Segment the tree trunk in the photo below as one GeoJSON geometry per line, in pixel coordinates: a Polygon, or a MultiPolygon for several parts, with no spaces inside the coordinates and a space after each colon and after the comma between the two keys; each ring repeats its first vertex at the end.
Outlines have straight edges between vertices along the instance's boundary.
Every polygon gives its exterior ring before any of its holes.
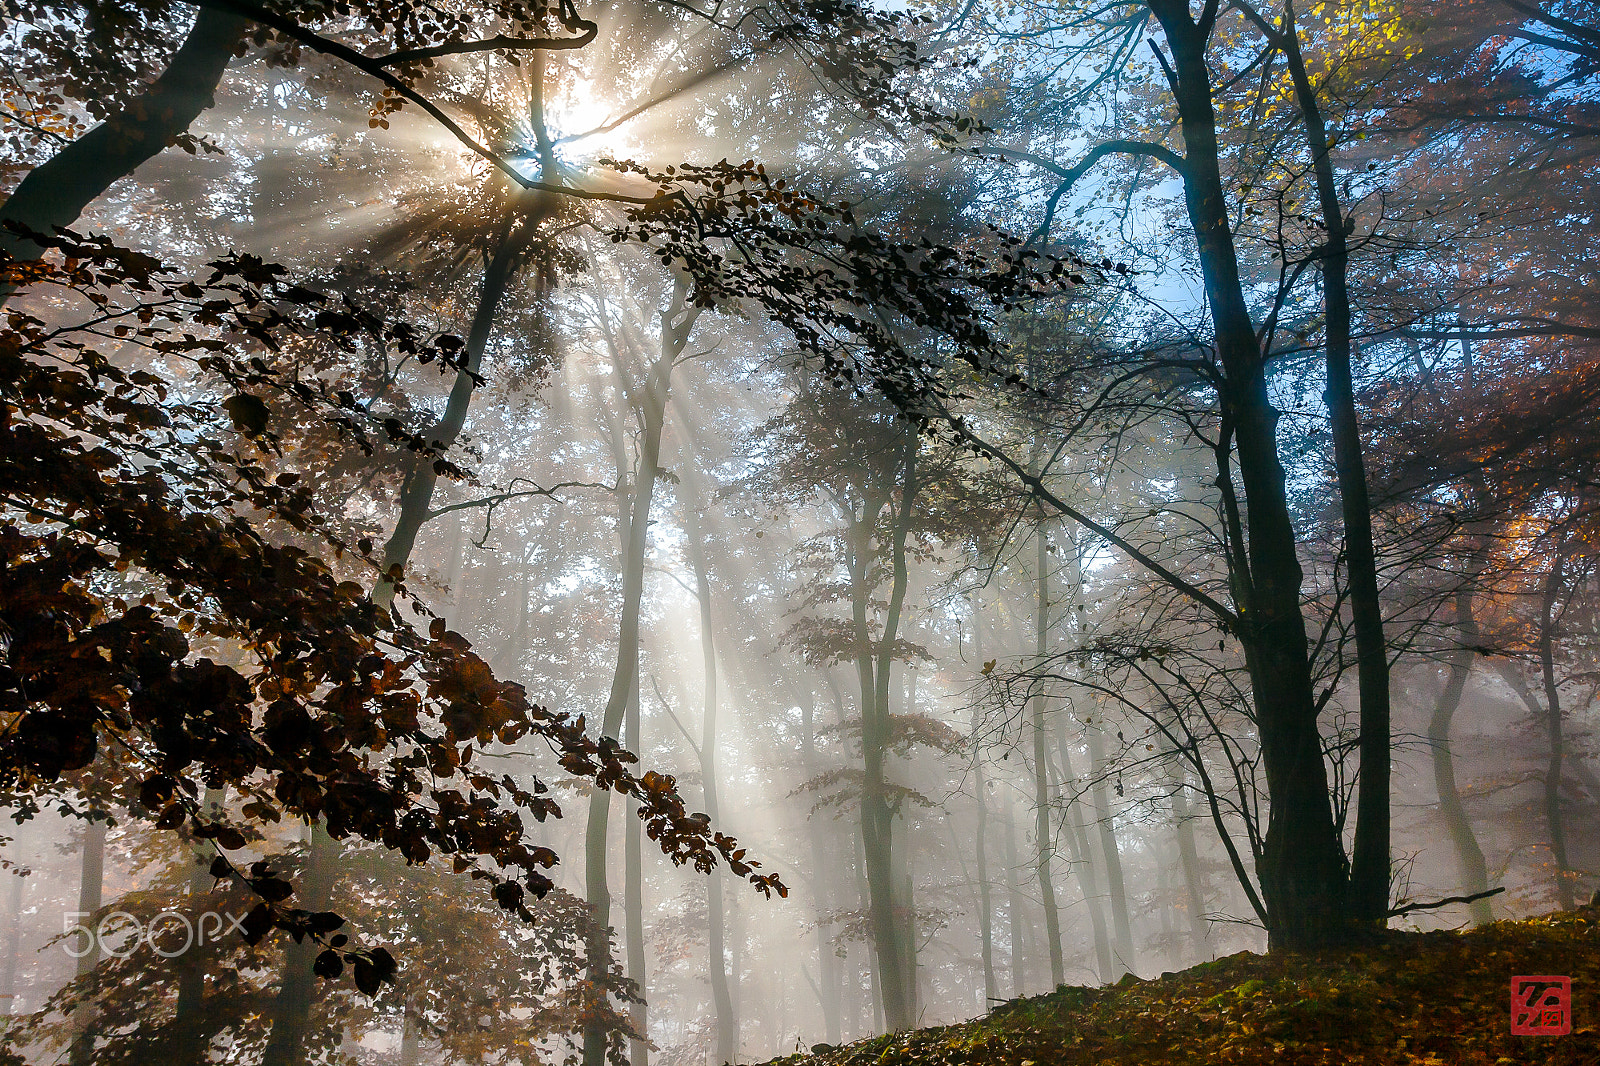
{"type": "Polygon", "coordinates": [[[399,1055],[399,1066],[419,1066],[421,1055],[421,1047],[420,1030],[415,1016],[416,1008],[409,1000],[404,1007],[402,1026],[402,1034],[399,1055]]]}
{"type": "Polygon", "coordinates": [[[862,519],[855,524],[851,564],[853,620],[856,634],[858,675],[862,686],[864,781],[862,803],[862,833],[871,911],[870,916],[886,1025],[893,1032],[913,1026],[913,991],[908,963],[914,946],[905,942],[905,922],[899,910],[910,901],[898,901],[893,866],[892,829],[894,814],[888,799],[884,764],[890,736],[889,697],[895,640],[908,582],[905,543],[917,489],[915,460],[918,443],[915,426],[907,425],[902,457],[900,494],[892,536],[892,587],[881,635],[874,648],[866,615],[869,596],[870,546],[876,516],[888,500],[864,505],[862,519]]]}
{"type": "Polygon", "coordinates": [[[1009,956],[1012,997],[1019,998],[1025,993],[1025,949],[1023,941],[1024,921],[1022,899],[1018,875],[1019,865],[1013,807],[1010,795],[1006,793],[1001,804],[1002,822],[1005,844],[1007,895],[1007,915],[1009,930],[1009,956]]]}
{"type": "MultiPolygon", "coordinates": [[[[1049,766],[1046,723],[1047,700],[1041,691],[1032,701],[1031,725],[1033,746],[1036,866],[1043,908],[1052,988],[1065,984],[1065,977],[1060,932],[1060,920],[1050,868],[1054,849],[1054,836],[1051,823],[1052,799],[1049,787],[1049,766]]],[[[1042,517],[1036,528],[1036,567],[1037,597],[1035,615],[1035,661],[1042,669],[1048,650],[1049,611],[1049,574],[1046,530],[1042,517]]]]}
{"type": "MultiPolygon", "coordinates": [[[[210,1038],[203,1025],[203,1009],[205,977],[197,955],[189,955],[177,963],[181,968],[178,993],[173,1022],[177,1035],[173,1057],[177,1066],[202,1066],[206,1061],[210,1038]]],[[[196,921],[200,916],[195,913],[200,901],[214,882],[208,870],[218,851],[210,841],[197,841],[193,850],[189,884],[189,908],[196,921]]],[[[220,821],[226,788],[207,788],[203,800],[203,808],[210,819],[220,821]]]]}
{"type": "Polygon", "coordinates": [[[1114,968],[1111,979],[1119,979],[1124,973],[1135,972],[1137,961],[1132,939],[1125,883],[1114,819],[1105,780],[1109,765],[1104,745],[1104,731],[1097,719],[1088,725],[1087,732],[1091,766],[1091,799],[1094,809],[1100,853],[1103,857],[1108,895],[1107,902],[1111,912],[1114,937],[1114,968]]]}
{"type": "MultiPolygon", "coordinates": [[[[96,930],[96,935],[86,952],[76,960],[76,975],[82,978],[95,968],[101,956],[101,947],[92,916],[101,908],[103,900],[104,858],[108,824],[103,816],[86,823],[82,852],[78,909],[84,926],[96,930]]],[[[93,1062],[95,1021],[98,1011],[91,1002],[81,1002],[75,1011],[73,1024],[74,1034],[69,1053],[69,1066],[88,1066],[93,1062]]]]}
{"type": "Polygon", "coordinates": [[[1208,961],[1211,955],[1207,942],[1207,924],[1204,900],[1205,896],[1203,876],[1200,871],[1192,818],[1188,804],[1186,778],[1175,755],[1169,761],[1169,771],[1173,785],[1172,810],[1177,845],[1184,881],[1189,934],[1196,962],[1208,961]]]}
{"type": "MultiPolygon", "coordinates": [[[[657,357],[649,366],[639,393],[628,398],[640,421],[639,449],[631,498],[618,531],[622,538],[622,608],[617,661],[601,725],[602,737],[616,739],[629,700],[639,681],[640,624],[645,564],[649,543],[649,515],[660,464],[660,449],[673,365],[685,345],[700,310],[686,306],[687,284],[681,280],[676,284],[671,307],[661,315],[661,340],[657,357]]],[[[588,944],[589,980],[598,988],[609,963],[610,892],[607,882],[607,840],[611,794],[606,789],[591,791],[585,841],[586,895],[594,916],[588,944]]],[[[585,1027],[583,1066],[604,1066],[606,1032],[598,1021],[585,1027]]]]}
{"type": "MultiPolygon", "coordinates": [[[[624,870],[626,966],[628,979],[633,983],[639,998],[629,1005],[630,1021],[636,1035],[629,1042],[629,1066],[648,1066],[646,980],[646,966],[643,913],[642,823],[638,817],[639,801],[630,797],[626,804],[628,816],[624,836],[624,870]]],[[[624,745],[635,753],[643,751],[640,720],[640,691],[637,677],[631,692],[625,717],[624,745]]]]}
{"type": "MultiPolygon", "coordinates": [[[[817,916],[816,931],[816,946],[819,978],[818,997],[823,1016],[827,1042],[837,1046],[840,1042],[839,959],[830,942],[828,924],[823,917],[832,910],[835,875],[831,850],[824,846],[821,827],[816,816],[806,818],[812,880],[815,887],[813,905],[817,916]]],[[[807,699],[801,702],[802,718],[802,772],[805,780],[811,781],[817,776],[814,713],[814,699],[807,699]]]]}
{"type": "Polygon", "coordinates": [[[10,886],[4,969],[0,976],[0,1009],[4,1016],[18,1017],[22,1012],[17,1008],[16,977],[20,956],[21,914],[27,879],[14,870],[9,873],[10,886]]]}
{"type": "MultiPolygon", "coordinates": [[[[56,227],[70,227],[92,201],[170,144],[213,104],[215,90],[248,22],[237,15],[202,6],[191,29],[161,76],[123,110],[61,149],[55,156],[31,170],[0,208],[0,255],[31,262],[43,253],[35,242],[12,233],[3,223],[13,220],[46,235],[56,227]]],[[[0,306],[15,288],[0,284],[0,306]]]]}
{"type": "MultiPolygon", "coordinates": [[[[975,839],[979,908],[980,953],[984,987],[984,1011],[989,1010],[999,999],[993,959],[993,921],[992,898],[988,867],[987,840],[988,817],[987,784],[983,770],[983,751],[975,746],[974,759],[976,820],[975,839]]],[[[981,601],[974,599],[972,617],[974,658],[983,663],[981,601]]],[[[975,739],[978,731],[978,720],[975,712],[972,732],[975,739]]]]}
{"type": "MultiPolygon", "coordinates": [[[[680,480],[687,554],[695,579],[698,604],[703,677],[703,706],[701,742],[698,754],[702,777],[703,811],[715,826],[720,820],[717,768],[718,723],[718,675],[712,614],[712,596],[699,508],[704,505],[705,494],[700,491],[699,472],[686,464],[680,480]]],[[[719,869],[706,878],[709,935],[708,954],[711,987],[716,1020],[716,1063],[732,1062],[737,1048],[738,1018],[734,1015],[727,968],[722,874],[719,869]]]]}
{"type": "Polygon", "coordinates": [[[1566,555],[1564,549],[1558,551],[1546,581],[1541,607],[1539,655],[1545,698],[1545,715],[1549,752],[1544,784],[1544,806],[1556,868],[1558,898],[1562,910],[1569,911],[1576,908],[1574,885],[1575,875],[1569,864],[1563,813],[1560,794],[1564,751],[1562,708],[1554,667],[1555,604],[1558,599],[1565,571],[1566,555]]]}
{"type": "MultiPolygon", "coordinates": [[[[1430,718],[1428,733],[1434,777],[1442,814],[1456,851],[1465,894],[1472,895],[1487,891],[1487,866],[1457,788],[1450,735],[1452,723],[1473,665],[1481,637],[1474,613],[1472,587],[1486,565],[1489,545],[1488,537],[1480,537],[1471,557],[1466,578],[1455,594],[1456,626],[1459,644],[1450,658],[1446,683],[1430,718]]],[[[1474,925],[1484,925],[1493,921],[1490,899],[1478,899],[1469,904],[1474,925]]]]}
{"type": "Polygon", "coordinates": [[[1082,796],[1069,794],[1075,790],[1076,780],[1070,750],[1066,720],[1062,719],[1058,724],[1058,746],[1061,757],[1061,771],[1060,792],[1066,804],[1066,819],[1073,860],[1090,917],[1098,974],[1102,984],[1113,980],[1114,963],[1102,903],[1103,897],[1084,818],[1082,796]]]}
{"type": "MultiPolygon", "coordinates": [[[[272,1028],[261,1059],[261,1066],[305,1066],[308,1060],[305,1043],[317,981],[311,967],[322,946],[307,936],[299,943],[287,942],[279,992],[271,1008],[272,1028]]],[[[311,826],[306,868],[300,880],[300,907],[315,912],[327,911],[336,877],[339,848],[319,823],[311,826]]]]}
{"type": "Polygon", "coordinates": [[[986,835],[988,818],[987,789],[980,756],[976,768],[976,793],[977,821],[974,845],[976,850],[979,909],[980,950],[984,987],[984,1010],[990,1009],[999,1000],[993,955],[992,904],[987,857],[986,835]]]}
{"type": "Polygon", "coordinates": [[[1172,51],[1172,85],[1185,144],[1183,179],[1187,211],[1195,238],[1224,378],[1219,387],[1225,415],[1232,419],[1248,517],[1248,571],[1234,584],[1243,594],[1237,625],[1251,681],[1271,807],[1259,872],[1265,902],[1270,949],[1308,949],[1347,941],[1352,933],[1346,860],[1334,821],[1311,678],[1308,643],[1300,602],[1303,576],[1275,437],[1279,414],[1270,402],[1263,358],[1243,292],[1222,180],[1207,52],[1212,24],[1196,24],[1186,0],[1148,0],[1172,51]]]}
{"type": "MultiPolygon", "coordinates": [[[[447,448],[454,444],[463,429],[497,310],[508,288],[526,245],[526,234],[514,231],[514,220],[508,217],[489,257],[466,344],[463,366],[458,370],[442,416],[426,435],[435,448],[447,448]]],[[[383,573],[371,596],[378,605],[387,607],[393,600],[396,574],[403,577],[421,527],[428,518],[438,476],[430,458],[418,457],[411,461],[402,485],[400,513],[394,530],[384,548],[383,573]]]]}
{"type": "Polygon", "coordinates": [[[1325,398],[1329,412],[1344,528],[1348,588],[1357,652],[1360,736],[1360,769],[1356,827],[1350,874],[1350,898],[1357,921],[1381,927],[1387,926],[1390,882],[1390,840],[1391,718],[1388,657],[1376,571],[1369,494],[1353,386],[1350,300],[1347,285],[1349,220],[1344,216],[1334,175],[1326,125],[1300,51],[1292,0],[1287,0],[1281,39],[1307,135],[1326,236],[1319,265],[1324,287],[1327,391],[1325,398]]]}

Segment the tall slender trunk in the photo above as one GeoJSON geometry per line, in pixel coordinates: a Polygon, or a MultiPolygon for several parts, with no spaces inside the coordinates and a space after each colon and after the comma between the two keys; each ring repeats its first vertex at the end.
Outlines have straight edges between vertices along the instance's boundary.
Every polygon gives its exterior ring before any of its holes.
{"type": "MultiPolygon", "coordinates": [[[[1060,936],[1060,921],[1050,867],[1054,849],[1051,813],[1053,805],[1049,784],[1049,765],[1046,722],[1047,700],[1042,692],[1033,698],[1031,719],[1034,777],[1036,867],[1044,914],[1052,988],[1065,983],[1064,963],[1060,936]]],[[[1037,598],[1035,616],[1035,661],[1042,669],[1048,650],[1049,612],[1049,575],[1046,528],[1041,516],[1036,528],[1036,568],[1037,598]]]]}
{"type": "MultiPolygon", "coordinates": [[[[271,1009],[272,1028],[261,1057],[261,1066],[305,1066],[308,1057],[305,1043],[317,981],[311,967],[322,946],[306,936],[300,943],[287,943],[279,991],[271,1009]]],[[[297,887],[301,892],[299,906],[317,912],[328,910],[337,873],[339,846],[318,822],[310,828],[306,867],[297,887]]]]}
{"type": "Polygon", "coordinates": [[[1549,750],[1544,783],[1544,807],[1556,869],[1558,899],[1563,910],[1573,910],[1576,905],[1574,885],[1575,875],[1569,863],[1564,820],[1560,794],[1564,748],[1561,698],[1554,669],[1555,604],[1559,596],[1565,572],[1566,552],[1563,548],[1557,554],[1545,583],[1541,604],[1539,655],[1545,698],[1545,720],[1549,750]]]}
{"type": "Polygon", "coordinates": [[[1089,723],[1087,731],[1091,768],[1091,800],[1094,808],[1100,851],[1106,876],[1107,904],[1111,912],[1114,937],[1114,980],[1126,973],[1135,971],[1137,961],[1133,944],[1125,883],[1113,813],[1109,800],[1106,779],[1109,767],[1104,740],[1104,733],[1099,720],[1089,723]]]}
{"type": "MultiPolygon", "coordinates": [[[[720,819],[717,758],[718,732],[718,675],[712,612],[712,596],[700,510],[706,495],[700,491],[699,473],[686,468],[680,479],[687,553],[695,579],[699,616],[703,679],[703,704],[701,742],[698,752],[702,777],[703,811],[716,825],[720,819]]],[[[726,956],[723,880],[719,869],[706,878],[709,937],[708,950],[712,995],[716,1019],[716,1063],[732,1062],[737,1046],[738,1020],[733,1010],[726,956]]]]}
{"type": "MultiPolygon", "coordinates": [[[[988,866],[987,832],[989,816],[988,787],[983,770],[983,751],[976,745],[978,718],[975,712],[973,725],[976,822],[975,835],[976,862],[979,902],[980,957],[984,984],[984,1010],[990,1009],[999,999],[993,959],[993,908],[988,866]]],[[[974,659],[983,663],[982,618],[982,601],[974,598],[972,616],[974,659]]]]}
{"type": "Polygon", "coordinates": [[[1019,998],[1025,993],[1025,949],[1023,941],[1024,921],[1022,896],[1018,876],[1019,864],[1012,799],[1007,791],[1001,804],[1002,828],[1004,834],[1007,893],[1007,915],[1009,931],[1009,957],[1012,997],[1019,998]]]}
{"type": "Polygon", "coordinates": [[[8,911],[4,969],[0,973],[0,1016],[19,1016],[22,1012],[17,1008],[16,978],[20,956],[21,920],[27,878],[14,870],[9,873],[8,911]]]}
{"type": "Polygon", "coordinates": [[[1205,914],[1205,893],[1203,876],[1200,870],[1192,818],[1188,803],[1186,778],[1176,757],[1169,758],[1169,771],[1173,788],[1172,811],[1177,846],[1184,882],[1189,936],[1196,961],[1207,961],[1210,956],[1207,941],[1207,922],[1205,914]]]}
{"type": "Polygon", "coordinates": [[[1070,751],[1067,722],[1063,719],[1058,722],[1057,737],[1061,763],[1060,791],[1066,804],[1066,820],[1073,860],[1089,913],[1099,978],[1102,983],[1109,983],[1113,978],[1114,962],[1103,907],[1103,896],[1084,817],[1082,796],[1070,794],[1075,791],[1076,777],[1070,751]]]}
{"type": "MultiPolygon", "coordinates": [[[[816,817],[807,817],[806,823],[814,891],[814,906],[817,916],[815,933],[819,980],[819,1004],[822,1009],[827,1042],[836,1045],[840,1043],[840,1031],[839,958],[830,942],[829,927],[822,917],[832,910],[835,875],[832,850],[825,847],[822,837],[822,827],[816,817]]],[[[813,780],[817,775],[815,735],[815,699],[807,699],[801,702],[802,718],[802,773],[805,780],[813,780]]]]}
{"type": "MultiPolygon", "coordinates": [[[[673,365],[685,345],[700,311],[687,306],[687,284],[680,280],[675,286],[672,305],[661,314],[660,348],[649,365],[640,389],[628,399],[639,420],[640,432],[633,488],[618,531],[622,537],[622,603],[617,661],[601,725],[602,736],[617,739],[622,719],[639,678],[640,627],[645,564],[649,543],[649,516],[660,465],[660,451],[673,365]]],[[[607,879],[607,842],[610,806],[610,791],[597,789],[591,793],[585,839],[586,896],[594,919],[587,942],[589,978],[594,987],[600,987],[610,959],[609,935],[611,897],[607,879]]],[[[583,1066],[603,1066],[607,1033],[598,1019],[584,1028],[583,1066]]],[[[633,392],[625,381],[623,391],[633,392]]]]}
{"type": "MultiPolygon", "coordinates": [[[[867,966],[868,986],[872,1007],[872,1015],[875,1032],[882,1032],[887,1028],[884,1010],[884,998],[880,956],[873,945],[869,945],[867,952],[867,966]]],[[[871,891],[867,878],[867,866],[864,840],[861,839],[855,862],[857,897],[860,911],[866,918],[870,927],[873,916],[871,891]]]]}
{"type": "Polygon", "coordinates": [[[983,772],[980,754],[975,773],[975,800],[977,817],[974,845],[976,851],[979,911],[980,954],[984,986],[984,1010],[990,1009],[999,998],[993,958],[993,913],[986,838],[988,821],[987,784],[983,772]]]}
{"type": "Polygon", "coordinates": [[[399,1056],[399,1066],[419,1066],[421,1055],[421,1035],[416,1016],[416,1007],[409,999],[403,1009],[402,1032],[399,1056]]]}
{"type": "MultiPolygon", "coordinates": [[[[92,201],[169,145],[212,105],[215,90],[248,22],[237,15],[202,6],[188,34],[161,76],[123,110],[62,148],[55,156],[31,170],[0,207],[0,256],[26,261],[37,259],[43,250],[29,239],[18,236],[3,225],[13,220],[46,235],[56,227],[70,227],[92,201]]],[[[0,284],[0,306],[11,296],[15,286],[0,284]]]]}
{"type": "MultiPolygon", "coordinates": [[[[744,922],[745,914],[741,896],[735,894],[729,909],[729,954],[731,975],[730,988],[734,1018],[742,1018],[741,1012],[744,988],[743,977],[746,943],[744,922]]],[[[733,1062],[742,1050],[744,1042],[744,1031],[742,1027],[737,1031],[733,1062]]]]}
{"type": "Polygon", "coordinates": [[[892,830],[894,814],[888,799],[884,764],[890,735],[889,696],[895,642],[908,581],[905,544],[917,488],[915,459],[918,442],[915,427],[908,424],[900,468],[900,499],[891,536],[892,587],[880,639],[872,642],[867,619],[871,557],[870,546],[876,516],[888,500],[867,502],[852,534],[852,618],[856,635],[858,676],[862,687],[864,780],[862,800],[862,833],[871,911],[871,922],[886,1026],[894,1032],[912,1027],[913,992],[908,964],[913,947],[905,942],[906,923],[898,910],[910,901],[898,901],[893,865],[892,830]]]}
{"type": "MultiPolygon", "coordinates": [[[[1441,811],[1456,851],[1465,894],[1473,895],[1487,891],[1488,883],[1485,858],[1475,836],[1457,787],[1450,734],[1454,715],[1457,711],[1482,638],[1474,613],[1474,587],[1488,560],[1489,538],[1480,534],[1469,559],[1467,573],[1455,594],[1457,645],[1449,660],[1447,681],[1431,715],[1428,729],[1432,766],[1441,811]]],[[[1469,904],[1474,925],[1489,924],[1493,919],[1490,899],[1478,899],[1469,904]]]]}
{"type": "MultiPolygon", "coordinates": [[[[205,975],[199,964],[198,956],[191,955],[177,961],[180,967],[179,988],[173,1022],[177,1035],[173,1057],[175,1066],[202,1066],[206,1059],[209,1040],[203,1024],[203,1010],[205,975]]],[[[189,908],[197,920],[200,901],[214,882],[208,869],[217,852],[210,840],[196,841],[192,856],[189,883],[189,908]]],[[[225,796],[225,788],[207,788],[203,798],[203,808],[211,820],[220,820],[225,796]]]]}
{"type": "MultiPolygon", "coordinates": [[[[627,977],[635,986],[638,998],[629,1005],[630,1020],[635,1034],[629,1041],[629,1066],[648,1066],[646,968],[643,912],[642,823],[638,817],[639,801],[630,797],[626,803],[628,817],[624,835],[624,877],[626,962],[627,977]]],[[[640,687],[636,678],[629,697],[624,726],[624,745],[631,752],[643,752],[640,717],[640,687]]]]}
{"type": "MultiPolygon", "coordinates": [[[[486,263],[484,277],[468,335],[461,368],[457,372],[443,414],[425,436],[435,447],[447,448],[455,443],[464,426],[497,310],[511,282],[525,247],[526,236],[515,228],[513,218],[507,216],[486,263]]],[[[396,526],[384,547],[383,571],[371,598],[384,607],[392,602],[395,589],[394,576],[402,575],[410,560],[419,531],[428,518],[438,477],[431,459],[418,458],[411,461],[402,485],[400,511],[396,526]]]]}
{"type": "Polygon", "coordinates": [[[1248,516],[1248,570],[1234,584],[1243,594],[1237,627],[1251,681],[1270,802],[1270,814],[1259,867],[1271,949],[1302,949],[1346,941],[1352,933],[1347,864],[1333,815],[1311,676],[1307,635],[1300,604],[1303,577],[1276,438],[1279,413],[1271,403],[1262,353],[1244,295],[1221,174],[1208,52],[1215,7],[1209,4],[1200,24],[1191,15],[1188,0],[1146,0],[1164,30],[1172,55],[1172,87],[1185,146],[1182,174],[1187,212],[1195,239],[1224,379],[1219,386],[1223,408],[1233,427],[1248,516]]]}
{"type": "MultiPolygon", "coordinates": [[[[103,904],[104,860],[108,823],[102,816],[86,823],[82,848],[78,910],[83,915],[82,924],[89,928],[96,928],[91,917],[103,904]]],[[[74,1013],[74,1034],[69,1053],[69,1066],[87,1066],[93,1061],[95,1022],[98,1012],[93,1003],[83,1002],[74,1013]]],[[[97,938],[89,945],[90,949],[77,959],[76,975],[81,978],[95,968],[101,956],[101,948],[97,938]]]]}

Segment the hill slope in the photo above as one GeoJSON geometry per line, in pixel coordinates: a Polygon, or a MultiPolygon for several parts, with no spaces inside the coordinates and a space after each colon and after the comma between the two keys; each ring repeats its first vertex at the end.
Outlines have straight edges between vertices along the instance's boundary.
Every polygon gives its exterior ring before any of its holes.
{"type": "Polygon", "coordinates": [[[1562,1066],[1600,1066],[1600,908],[1589,908],[1464,932],[1392,933],[1376,945],[1355,950],[1291,956],[1242,953],[1149,981],[1126,978],[1120,985],[1097,989],[1064,986],[1053,993],[1009,1002],[973,1022],[860,1041],[849,1046],[775,1060],[773,1066],[1153,1066],[1157,1064],[1327,1066],[1497,1066],[1508,1063],[1547,1063],[1562,1066]],[[1572,978],[1572,1034],[1548,1038],[1510,1034],[1510,979],[1517,975],[1560,975],[1572,978]]]}

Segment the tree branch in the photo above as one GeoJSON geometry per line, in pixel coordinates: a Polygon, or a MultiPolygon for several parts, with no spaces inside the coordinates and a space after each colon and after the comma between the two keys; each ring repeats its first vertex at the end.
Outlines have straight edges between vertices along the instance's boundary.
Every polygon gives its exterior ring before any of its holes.
{"type": "MultiPolygon", "coordinates": [[[[644,205],[652,202],[651,198],[629,196],[618,193],[597,192],[532,180],[523,175],[508,159],[477,141],[436,105],[385,67],[386,57],[370,57],[344,44],[322,36],[290,19],[243,0],[194,0],[199,6],[232,12],[273,29],[320,53],[340,60],[382,82],[400,96],[422,108],[459,141],[525,189],[555,193],[583,199],[644,205]]],[[[585,20],[576,20],[579,25],[592,27],[596,25],[585,20]]]]}
{"type": "Polygon", "coordinates": [[[1386,913],[1389,918],[1416,911],[1434,909],[1453,904],[1462,903],[1469,903],[1496,895],[1505,891],[1505,887],[1501,886],[1493,889],[1469,895],[1447,897],[1439,900],[1423,903],[1415,903],[1391,909],[1386,913]]]}

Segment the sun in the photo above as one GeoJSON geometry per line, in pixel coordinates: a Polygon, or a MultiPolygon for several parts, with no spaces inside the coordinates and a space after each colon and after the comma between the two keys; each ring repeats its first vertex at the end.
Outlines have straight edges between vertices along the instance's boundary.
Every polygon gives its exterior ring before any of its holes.
{"type": "Polygon", "coordinates": [[[575,79],[564,87],[548,109],[549,130],[560,158],[570,164],[582,164],[598,158],[625,156],[638,148],[628,128],[634,116],[598,90],[593,83],[583,79],[575,79]]]}

